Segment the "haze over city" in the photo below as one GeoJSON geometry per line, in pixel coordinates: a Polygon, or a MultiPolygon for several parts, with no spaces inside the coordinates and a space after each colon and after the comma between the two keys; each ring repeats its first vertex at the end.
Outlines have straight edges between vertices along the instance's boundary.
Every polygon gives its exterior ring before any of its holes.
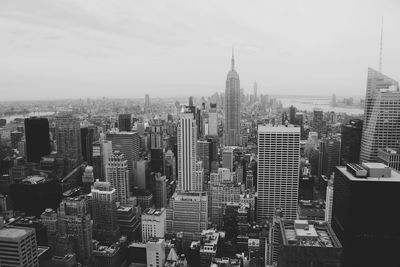
{"type": "Polygon", "coordinates": [[[91,0],[85,1],[19,0],[1,0],[0,5],[0,56],[2,63],[0,67],[0,82],[1,100],[20,100],[101,97],[138,98],[147,93],[157,97],[194,95],[201,96],[223,91],[225,86],[224,76],[228,69],[233,45],[242,87],[249,93],[254,82],[258,81],[260,93],[269,94],[314,95],[365,95],[367,66],[378,70],[381,22],[384,16],[383,53],[383,69],[386,74],[399,81],[400,75],[398,70],[400,39],[398,32],[400,2],[396,1],[216,1],[120,1],[91,0]]]}

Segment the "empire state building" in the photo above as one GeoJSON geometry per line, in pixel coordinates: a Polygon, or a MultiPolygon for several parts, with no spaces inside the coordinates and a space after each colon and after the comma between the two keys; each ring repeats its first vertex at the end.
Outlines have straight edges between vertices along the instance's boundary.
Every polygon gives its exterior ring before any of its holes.
{"type": "Polygon", "coordinates": [[[239,76],[235,69],[235,64],[233,52],[232,52],[231,69],[228,74],[226,79],[225,100],[225,114],[224,129],[223,142],[225,146],[240,146],[240,83],[239,76]]]}

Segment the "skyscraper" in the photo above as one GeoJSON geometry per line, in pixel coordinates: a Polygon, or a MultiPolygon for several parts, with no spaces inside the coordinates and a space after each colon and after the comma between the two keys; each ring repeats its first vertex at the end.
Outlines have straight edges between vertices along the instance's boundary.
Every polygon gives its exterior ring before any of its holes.
{"type": "Polygon", "coordinates": [[[123,131],[130,132],[132,129],[132,123],[131,114],[119,114],[118,119],[118,125],[119,131],[123,131]]]}
{"type": "Polygon", "coordinates": [[[103,243],[107,245],[110,245],[119,239],[119,227],[117,223],[116,206],[117,197],[115,188],[112,188],[109,182],[102,182],[96,181],[92,190],[92,204],[93,226],[93,232],[94,238],[103,243]]]}
{"type": "Polygon", "coordinates": [[[105,181],[107,172],[106,170],[108,163],[109,157],[111,156],[112,152],[112,142],[107,140],[99,140],[101,141],[97,141],[92,144],[92,160],[94,169],[93,170],[95,179],[99,179],[101,181],[105,181]]]}
{"type": "MultiPolygon", "coordinates": [[[[35,230],[31,228],[15,227],[3,227],[2,229],[0,225],[0,266],[30,266],[34,267],[39,266],[37,251],[37,244],[35,234],[35,230]]],[[[3,219],[1,216],[0,218],[2,221],[3,219]]],[[[0,222],[1,225],[4,222],[0,222]]]]}
{"type": "Polygon", "coordinates": [[[377,160],[377,153],[378,149],[387,147],[396,148],[400,146],[400,125],[399,121],[400,117],[400,95],[398,82],[369,67],[368,71],[367,86],[364,113],[364,122],[362,134],[360,158],[360,162],[369,162],[377,160]]]}
{"type": "Polygon", "coordinates": [[[335,171],[336,165],[337,167],[340,163],[340,154],[341,156],[340,150],[341,146],[340,139],[331,137],[329,138],[323,138],[320,142],[319,165],[319,175],[324,175],[328,177],[329,178],[331,174],[335,171]]]}
{"type": "Polygon", "coordinates": [[[155,186],[154,199],[154,203],[156,208],[165,208],[167,205],[167,183],[166,176],[162,176],[160,175],[155,177],[155,186]]]}
{"type": "Polygon", "coordinates": [[[167,232],[183,232],[183,239],[184,245],[189,245],[193,241],[198,239],[203,230],[207,229],[208,223],[208,198],[206,192],[196,193],[183,193],[177,192],[170,198],[170,204],[167,210],[167,232]]]}
{"type": "Polygon", "coordinates": [[[226,80],[225,99],[224,114],[225,112],[224,131],[223,141],[225,146],[238,146],[240,143],[240,83],[239,76],[235,69],[235,64],[233,50],[232,52],[231,69],[228,74],[226,80]]]}
{"type": "Polygon", "coordinates": [[[89,126],[87,127],[82,127],[81,130],[81,145],[83,160],[88,162],[89,165],[92,165],[92,157],[93,147],[93,143],[95,139],[96,131],[96,127],[94,126],[89,126]]]}
{"type": "Polygon", "coordinates": [[[208,135],[211,136],[218,136],[218,119],[217,108],[217,104],[215,103],[210,103],[210,109],[208,115],[208,135]]]}
{"type": "Polygon", "coordinates": [[[341,135],[341,164],[344,165],[348,163],[358,163],[360,159],[361,140],[363,124],[363,121],[358,119],[351,119],[347,124],[342,126],[341,135]]]}
{"type": "Polygon", "coordinates": [[[108,161],[107,170],[106,181],[110,183],[112,188],[116,189],[116,200],[122,205],[126,204],[127,200],[129,196],[129,173],[127,161],[125,157],[121,152],[117,151],[113,151],[113,152],[108,161]]]}
{"type": "Polygon", "coordinates": [[[260,125],[258,128],[258,159],[257,172],[258,176],[257,187],[258,192],[257,209],[257,213],[258,221],[273,217],[277,208],[283,209],[284,217],[288,219],[296,219],[297,212],[300,158],[300,128],[296,127],[275,126],[264,126],[260,125]]]}
{"type": "Polygon", "coordinates": [[[87,165],[83,174],[82,178],[82,182],[85,194],[90,194],[91,190],[91,186],[93,185],[94,181],[93,167],[88,165],[87,165]]]}
{"type": "Polygon", "coordinates": [[[145,97],[145,102],[144,109],[145,113],[151,112],[150,111],[150,98],[149,94],[146,94],[145,97]]]}
{"type": "Polygon", "coordinates": [[[151,132],[150,133],[150,145],[151,149],[162,149],[163,147],[163,134],[164,128],[162,124],[160,123],[154,123],[156,124],[152,124],[150,128],[151,132]]]}
{"type": "Polygon", "coordinates": [[[400,250],[400,227],[400,218],[395,211],[399,210],[400,202],[400,174],[389,167],[381,163],[363,163],[362,165],[356,164],[348,164],[344,167],[337,167],[334,181],[332,227],[343,246],[343,267],[361,266],[365,267],[380,266],[387,266],[394,267],[400,264],[399,252],[400,250]]]}
{"type": "MultiPolygon", "coordinates": [[[[59,211],[58,236],[59,237],[65,240],[70,240],[67,245],[71,247],[70,241],[74,242],[74,252],[76,253],[78,261],[88,265],[92,254],[92,223],[89,211],[89,205],[87,197],[83,195],[75,198],[64,198],[60,205],[59,211]]],[[[62,243],[58,242],[56,246],[61,248],[56,250],[64,251],[62,243]]]]}
{"type": "Polygon", "coordinates": [[[160,209],[147,208],[143,213],[141,217],[142,231],[142,242],[146,242],[152,237],[156,237],[163,238],[165,234],[166,226],[166,211],[164,208],[160,209]]]}
{"type": "Polygon", "coordinates": [[[56,126],[55,131],[57,146],[57,152],[60,157],[67,158],[73,161],[75,166],[70,167],[76,167],[82,160],[81,140],[80,125],[79,119],[71,113],[64,113],[60,113],[56,115],[55,120],[56,126]]]}
{"type": "Polygon", "coordinates": [[[140,138],[137,132],[111,132],[106,135],[107,140],[112,141],[112,149],[121,152],[126,157],[129,173],[129,177],[130,185],[138,186],[138,182],[134,180],[133,170],[134,162],[139,160],[139,156],[140,138]]]}
{"type": "Polygon", "coordinates": [[[50,148],[49,125],[49,121],[45,118],[32,117],[25,119],[25,132],[27,160],[29,162],[34,162],[39,163],[42,157],[50,153],[50,148]]]}
{"type": "Polygon", "coordinates": [[[289,123],[292,124],[296,124],[296,107],[292,106],[290,106],[289,111],[289,123]]]}
{"type": "Polygon", "coordinates": [[[193,114],[188,112],[181,113],[178,126],[178,133],[177,131],[178,141],[178,186],[181,191],[193,191],[195,185],[194,181],[195,177],[194,173],[196,166],[197,148],[196,144],[197,138],[197,133],[196,122],[194,119],[193,114]]]}
{"type": "Polygon", "coordinates": [[[210,178],[210,191],[211,201],[210,206],[211,210],[210,212],[211,216],[210,220],[213,224],[219,228],[223,227],[222,226],[223,213],[226,206],[228,202],[235,202],[235,203],[240,201],[240,186],[234,183],[233,177],[233,173],[230,172],[229,169],[223,168],[219,168],[217,173],[212,173],[210,178]]]}
{"type": "Polygon", "coordinates": [[[323,119],[323,112],[322,110],[318,108],[314,108],[313,115],[313,127],[314,131],[318,133],[318,134],[321,139],[321,136],[324,132],[325,121],[323,119]]]}

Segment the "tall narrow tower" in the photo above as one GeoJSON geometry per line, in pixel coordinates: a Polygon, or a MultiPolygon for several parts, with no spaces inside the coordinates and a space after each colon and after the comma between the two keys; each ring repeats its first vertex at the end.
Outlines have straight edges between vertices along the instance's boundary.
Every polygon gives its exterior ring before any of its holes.
{"type": "Polygon", "coordinates": [[[227,76],[226,82],[225,97],[225,111],[224,131],[223,142],[225,146],[236,146],[240,144],[240,83],[239,76],[235,69],[235,63],[233,49],[232,52],[231,69],[227,76]]]}
{"type": "Polygon", "coordinates": [[[190,111],[186,111],[181,114],[178,127],[178,161],[178,186],[181,191],[195,191],[196,186],[195,179],[196,162],[197,152],[196,141],[197,143],[197,131],[196,122],[193,115],[190,111]]]}

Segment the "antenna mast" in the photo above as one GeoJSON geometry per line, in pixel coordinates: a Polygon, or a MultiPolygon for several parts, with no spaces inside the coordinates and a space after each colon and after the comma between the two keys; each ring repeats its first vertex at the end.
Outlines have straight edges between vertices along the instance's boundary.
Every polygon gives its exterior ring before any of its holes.
{"type": "Polygon", "coordinates": [[[383,17],[382,15],[381,31],[380,47],[380,51],[379,66],[379,72],[382,72],[382,62],[383,46],[383,17]]]}

